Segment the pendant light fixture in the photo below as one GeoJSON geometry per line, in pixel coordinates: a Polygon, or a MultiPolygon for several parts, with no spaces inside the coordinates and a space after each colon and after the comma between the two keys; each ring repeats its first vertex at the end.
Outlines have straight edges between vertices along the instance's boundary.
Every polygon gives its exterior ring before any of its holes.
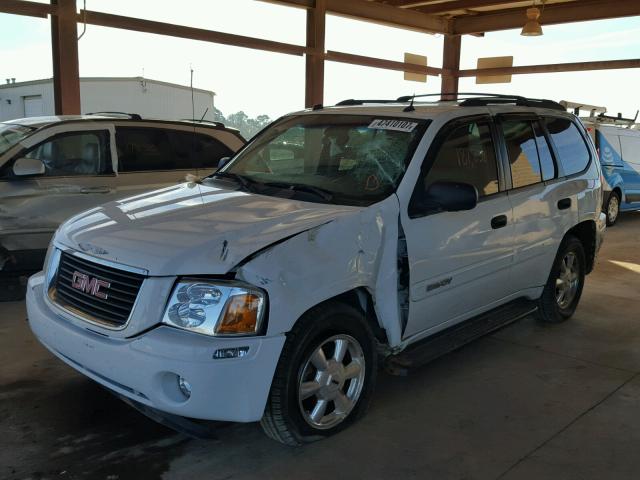
{"type": "MultiPolygon", "coordinates": [[[[521,36],[539,36],[543,35],[543,31],[541,25],[539,21],[541,14],[540,9],[535,6],[535,0],[534,5],[526,11],[527,21],[524,26],[521,32],[521,36]]],[[[544,1],[543,3],[543,9],[544,7],[544,1]]]]}

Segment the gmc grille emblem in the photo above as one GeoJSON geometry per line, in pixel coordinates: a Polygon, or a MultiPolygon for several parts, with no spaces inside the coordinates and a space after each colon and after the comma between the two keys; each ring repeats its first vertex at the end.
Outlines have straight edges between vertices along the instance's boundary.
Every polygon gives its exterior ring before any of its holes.
{"type": "Polygon", "coordinates": [[[109,282],[92,277],[74,270],[72,280],[71,287],[98,298],[105,300],[108,298],[108,294],[102,291],[101,288],[109,288],[111,284],[109,282]]]}

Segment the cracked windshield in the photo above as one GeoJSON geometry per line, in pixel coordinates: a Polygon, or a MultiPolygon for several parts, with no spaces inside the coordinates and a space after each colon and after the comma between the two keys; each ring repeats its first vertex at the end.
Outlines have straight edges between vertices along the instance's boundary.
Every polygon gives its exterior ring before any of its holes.
{"type": "Polygon", "coordinates": [[[427,124],[423,121],[372,116],[362,116],[317,114],[285,119],[271,127],[260,136],[226,168],[213,176],[232,177],[257,193],[304,200],[353,205],[368,205],[384,199],[396,189],[427,124]]]}

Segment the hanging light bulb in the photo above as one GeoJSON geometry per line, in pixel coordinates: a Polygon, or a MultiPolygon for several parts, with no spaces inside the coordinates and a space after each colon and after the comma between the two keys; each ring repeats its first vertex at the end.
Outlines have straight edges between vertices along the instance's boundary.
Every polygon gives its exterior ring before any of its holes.
{"type": "Polygon", "coordinates": [[[539,19],[541,15],[540,9],[536,7],[532,7],[527,10],[526,15],[528,19],[523,28],[521,34],[523,36],[539,36],[543,35],[543,31],[539,19]]]}

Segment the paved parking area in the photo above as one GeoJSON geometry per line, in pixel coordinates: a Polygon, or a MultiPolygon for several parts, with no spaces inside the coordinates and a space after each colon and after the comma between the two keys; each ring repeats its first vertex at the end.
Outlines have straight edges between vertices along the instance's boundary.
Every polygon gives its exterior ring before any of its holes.
{"type": "Polygon", "coordinates": [[[640,468],[640,333],[640,214],[629,214],[609,231],[595,273],[589,277],[582,302],[574,320],[558,326],[541,326],[528,318],[444,357],[404,379],[382,374],[370,413],[354,427],[329,440],[294,449],[269,441],[257,425],[219,424],[216,440],[200,441],[188,439],[146,419],[88,379],[82,377],[44,350],[29,333],[23,302],[0,303],[0,478],[19,479],[29,478],[176,479],[324,478],[519,479],[637,479],[640,468]]]}

